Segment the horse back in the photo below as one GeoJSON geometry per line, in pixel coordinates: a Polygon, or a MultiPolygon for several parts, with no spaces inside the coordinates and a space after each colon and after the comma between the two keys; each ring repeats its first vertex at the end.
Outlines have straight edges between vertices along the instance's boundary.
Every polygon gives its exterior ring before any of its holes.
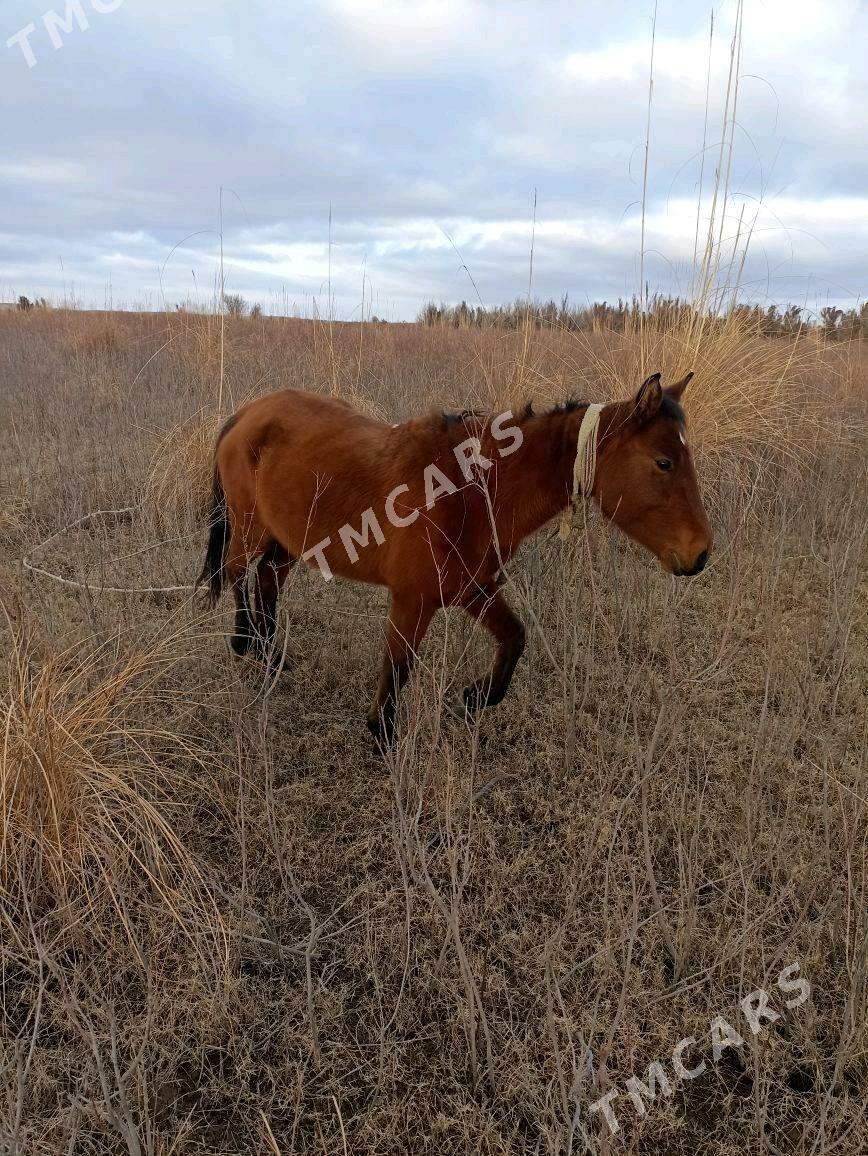
{"type": "Polygon", "coordinates": [[[251,402],[240,410],[218,448],[217,461],[233,525],[242,527],[256,550],[274,538],[298,559],[321,545],[327,566],[337,576],[399,588],[415,587],[423,596],[450,602],[466,584],[468,574],[479,574],[490,538],[484,500],[462,475],[452,446],[467,436],[465,423],[455,423],[436,413],[393,426],[361,413],[340,398],[286,389],[251,402]],[[430,505],[431,483],[425,473],[432,465],[451,485],[430,505]],[[395,525],[385,503],[398,487],[403,488],[392,509],[399,519],[416,516],[407,525],[395,525]],[[347,528],[365,536],[363,544],[347,528]]]}

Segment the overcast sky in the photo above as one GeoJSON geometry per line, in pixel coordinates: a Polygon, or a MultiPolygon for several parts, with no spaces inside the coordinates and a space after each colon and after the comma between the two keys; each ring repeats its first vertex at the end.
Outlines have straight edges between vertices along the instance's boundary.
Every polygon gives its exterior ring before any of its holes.
{"type": "MultiPolygon", "coordinates": [[[[469,270],[485,305],[512,299],[527,292],[534,194],[538,192],[532,292],[582,302],[632,294],[639,288],[640,217],[653,0],[542,0],[76,0],[85,28],[64,0],[0,0],[0,300],[22,293],[57,298],[71,291],[86,304],[161,307],[189,298],[204,304],[212,294],[218,255],[219,190],[222,186],[226,286],[272,311],[327,309],[331,207],[331,281],[337,316],[358,316],[364,293],[367,313],[411,319],[427,299],[477,301],[469,270]]],[[[756,222],[743,278],[745,297],[850,306],[868,292],[868,4],[861,1],[747,0],[730,212],[756,222]]],[[[712,68],[708,69],[710,7],[699,0],[658,0],[646,224],[646,280],[663,291],[689,291],[708,79],[710,84],[708,144],[719,139],[735,4],[716,4],[712,68]]],[[[710,188],[718,150],[706,151],[705,184],[710,188]]]]}

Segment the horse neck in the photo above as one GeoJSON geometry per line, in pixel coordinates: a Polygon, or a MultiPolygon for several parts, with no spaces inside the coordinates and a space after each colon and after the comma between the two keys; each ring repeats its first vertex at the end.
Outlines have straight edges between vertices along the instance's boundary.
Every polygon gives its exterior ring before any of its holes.
{"type": "MultiPolygon", "coordinates": [[[[567,508],[571,501],[578,434],[587,407],[583,406],[574,410],[535,415],[521,423],[523,442],[516,452],[498,462],[496,490],[495,517],[500,541],[511,552],[524,539],[567,508]]],[[[605,411],[616,408],[606,406],[601,415],[600,436],[604,435],[610,416],[605,411]]]]}

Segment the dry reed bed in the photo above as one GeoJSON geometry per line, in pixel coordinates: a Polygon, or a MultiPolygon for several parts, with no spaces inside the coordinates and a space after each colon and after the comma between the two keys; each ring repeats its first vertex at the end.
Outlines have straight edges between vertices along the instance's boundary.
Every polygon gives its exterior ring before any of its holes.
{"type": "MultiPolygon", "coordinates": [[[[642,355],[621,336],[514,335],[261,321],[226,326],[221,350],[213,319],[53,316],[0,319],[0,404],[5,410],[0,477],[16,517],[0,522],[10,664],[4,754],[3,1006],[6,1015],[1,1128],[23,1152],[599,1152],[675,1153],[860,1151],[866,1144],[866,720],[868,709],[864,445],[852,433],[863,410],[867,360],[857,348],[832,353],[758,346],[765,413],[776,380],[786,398],[770,437],[719,438],[702,452],[720,546],[701,581],[677,584],[595,522],[567,545],[542,535],[515,565],[510,596],[532,627],[530,649],[507,702],[471,732],[444,718],[440,705],[488,658],[487,646],[456,615],[440,616],[405,704],[405,739],[386,768],[370,749],[361,719],[369,696],[383,600],[378,592],[293,575],[285,601],[292,669],[269,696],[255,668],[228,662],[221,637],[229,616],[205,616],[184,592],[122,595],[63,587],[22,573],[17,561],[32,542],[92,509],[144,503],[140,515],[53,543],[50,558],[62,572],[155,587],[197,566],[201,546],[193,500],[222,359],[225,403],[287,383],[341,392],[394,419],[419,408],[605,392],[606,373],[635,375],[642,355]],[[628,1105],[612,1145],[586,1106],[609,1083],[620,1086],[720,1013],[737,1022],[739,999],[796,958],[813,984],[812,1000],[637,1120],[628,1105]],[[831,435],[810,399],[836,397],[851,436],[831,435]],[[184,502],[172,505],[171,475],[185,457],[184,502]],[[785,429],[797,454],[770,451],[785,429]],[[110,328],[115,340],[89,340],[88,327],[110,328]]],[[[753,384],[747,367],[725,378],[730,348],[702,346],[706,379],[742,412],[753,384]]],[[[646,334],[646,355],[685,369],[683,340],[646,334]]]]}

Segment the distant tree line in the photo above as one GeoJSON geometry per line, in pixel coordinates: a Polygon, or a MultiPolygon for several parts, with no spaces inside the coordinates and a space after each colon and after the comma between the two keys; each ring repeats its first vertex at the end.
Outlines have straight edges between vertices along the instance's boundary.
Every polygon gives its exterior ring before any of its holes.
{"type": "MultiPolygon", "coordinates": [[[[243,317],[247,316],[258,318],[263,316],[263,310],[259,303],[250,304],[242,295],[235,293],[222,293],[222,311],[225,315],[235,317],[243,317]]],[[[217,307],[191,302],[190,300],[176,304],[175,311],[181,313],[211,313],[217,307]]]]}
{"type": "MultiPolygon", "coordinates": [[[[659,323],[674,324],[688,322],[696,313],[695,306],[677,297],[655,294],[643,305],[637,297],[614,304],[605,301],[583,306],[571,305],[566,295],[560,302],[518,299],[511,303],[486,309],[463,301],[456,305],[429,303],[421,310],[417,320],[423,325],[457,328],[491,328],[520,330],[529,322],[534,328],[573,331],[611,330],[622,332],[636,322],[642,313],[659,323]]],[[[807,329],[821,330],[832,339],[868,338],[868,301],[857,308],[845,310],[832,306],[822,308],[818,316],[812,316],[802,307],[791,305],[784,307],[741,304],[730,311],[754,326],[757,332],[766,336],[792,336],[807,329]]]]}
{"type": "MultiPolygon", "coordinates": [[[[642,313],[656,322],[674,326],[688,323],[699,316],[694,305],[676,296],[653,294],[644,304],[636,297],[611,303],[603,301],[584,306],[572,305],[566,295],[559,302],[521,299],[489,308],[463,301],[456,305],[430,302],[423,307],[416,320],[423,325],[453,328],[487,328],[520,330],[529,322],[533,328],[572,331],[606,330],[622,332],[636,324],[642,313]]],[[[868,304],[868,300],[858,307],[845,310],[831,305],[821,308],[817,316],[794,304],[783,307],[742,304],[734,306],[730,312],[745,321],[758,333],[765,336],[794,336],[807,330],[819,331],[832,340],[868,339],[868,304]]],[[[224,293],[222,299],[223,313],[235,317],[262,317],[263,313],[260,303],[251,304],[239,294],[224,293]]],[[[30,299],[22,294],[15,303],[20,311],[51,308],[45,297],[30,299]]],[[[175,305],[178,312],[201,311],[189,302],[175,305]]],[[[371,322],[386,321],[373,316],[371,322]]]]}

